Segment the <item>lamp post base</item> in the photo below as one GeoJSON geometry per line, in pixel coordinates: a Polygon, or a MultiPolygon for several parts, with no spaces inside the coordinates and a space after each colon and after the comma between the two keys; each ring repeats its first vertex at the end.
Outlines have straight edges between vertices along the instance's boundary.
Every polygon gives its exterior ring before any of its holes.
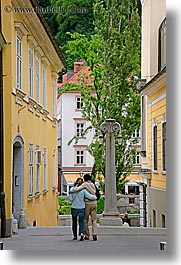
{"type": "Polygon", "coordinates": [[[104,214],[103,212],[103,214],[99,221],[99,225],[102,226],[122,226],[122,220],[119,215],[120,214],[115,213],[111,214],[104,214]]]}

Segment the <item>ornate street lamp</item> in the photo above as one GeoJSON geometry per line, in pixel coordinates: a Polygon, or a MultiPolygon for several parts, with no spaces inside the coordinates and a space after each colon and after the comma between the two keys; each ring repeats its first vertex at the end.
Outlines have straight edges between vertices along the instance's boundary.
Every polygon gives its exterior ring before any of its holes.
{"type": "Polygon", "coordinates": [[[100,139],[101,141],[105,135],[106,139],[106,166],[105,187],[105,197],[104,210],[102,216],[102,218],[100,218],[100,225],[116,226],[121,225],[122,225],[122,221],[120,217],[120,215],[117,208],[116,185],[116,180],[115,153],[115,139],[114,134],[118,132],[118,138],[119,144],[122,137],[121,134],[121,127],[119,123],[115,122],[115,120],[113,119],[106,119],[106,121],[101,124],[100,129],[100,139]]]}

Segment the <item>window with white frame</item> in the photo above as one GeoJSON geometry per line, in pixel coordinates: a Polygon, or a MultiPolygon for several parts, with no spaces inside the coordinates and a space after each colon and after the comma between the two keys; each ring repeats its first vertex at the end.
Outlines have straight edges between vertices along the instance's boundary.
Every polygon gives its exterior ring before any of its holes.
{"type": "Polygon", "coordinates": [[[40,60],[38,56],[36,58],[36,99],[37,103],[40,103],[40,60]]]}
{"type": "Polygon", "coordinates": [[[42,83],[43,97],[43,106],[45,110],[46,108],[46,85],[47,87],[46,80],[46,69],[44,65],[43,67],[42,79],[42,83]]]}
{"type": "Polygon", "coordinates": [[[159,28],[159,39],[158,56],[158,70],[161,70],[166,64],[166,17],[162,22],[159,28]]]}
{"type": "Polygon", "coordinates": [[[84,125],[84,123],[77,123],[76,126],[76,133],[77,137],[83,137],[84,125]]]}
{"type": "Polygon", "coordinates": [[[142,151],[146,151],[146,138],[147,134],[146,125],[146,97],[147,96],[143,95],[141,97],[141,117],[142,115],[141,120],[141,145],[142,151]]]}
{"type": "Polygon", "coordinates": [[[157,124],[154,124],[153,127],[153,169],[156,170],[157,170],[158,158],[158,154],[157,139],[157,124]]]}
{"type": "Polygon", "coordinates": [[[138,152],[136,152],[136,156],[134,157],[133,164],[138,165],[140,165],[140,153],[138,152]]]}
{"type": "Polygon", "coordinates": [[[29,47],[29,95],[32,99],[33,97],[33,85],[34,69],[34,61],[33,56],[34,58],[34,52],[32,47],[29,47]]]}
{"type": "Polygon", "coordinates": [[[16,87],[21,90],[22,88],[22,42],[18,35],[16,38],[16,87]]]}
{"type": "Polygon", "coordinates": [[[52,183],[53,181],[52,186],[53,188],[57,188],[57,177],[58,173],[56,159],[56,151],[54,148],[52,155],[52,183]]]}
{"type": "Polygon", "coordinates": [[[29,195],[32,195],[33,193],[33,181],[34,167],[33,168],[34,160],[34,153],[33,144],[29,144],[29,195]]]}
{"type": "Polygon", "coordinates": [[[39,147],[40,146],[37,146],[36,153],[36,193],[39,193],[40,191],[40,173],[41,157],[41,151],[39,147]]]}
{"type": "Polygon", "coordinates": [[[76,97],[76,108],[77,110],[81,110],[83,105],[81,98],[82,97],[76,97]]]}
{"type": "Polygon", "coordinates": [[[162,170],[165,171],[166,171],[166,122],[165,120],[162,124],[162,170]]]}
{"type": "Polygon", "coordinates": [[[140,136],[140,131],[141,130],[137,129],[133,132],[133,138],[139,138],[140,136]]]}
{"type": "Polygon", "coordinates": [[[53,117],[56,117],[56,110],[57,98],[56,100],[57,93],[55,92],[57,92],[56,88],[56,84],[55,80],[53,80],[52,85],[52,111],[53,117]]]}
{"type": "Polygon", "coordinates": [[[43,190],[46,191],[48,190],[48,186],[47,175],[47,150],[48,149],[44,148],[43,159],[43,181],[44,179],[43,186],[44,184],[43,190]]]}
{"type": "Polygon", "coordinates": [[[79,165],[85,164],[85,150],[76,150],[76,164],[79,165]]]}

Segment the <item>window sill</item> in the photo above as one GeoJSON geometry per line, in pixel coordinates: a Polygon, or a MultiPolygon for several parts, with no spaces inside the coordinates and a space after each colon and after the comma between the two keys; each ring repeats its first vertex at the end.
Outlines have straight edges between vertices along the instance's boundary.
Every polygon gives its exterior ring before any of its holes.
{"type": "Polygon", "coordinates": [[[38,191],[35,193],[35,197],[39,197],[41,194],[42,193],[38,191]]]}
{"type": "Polygon", "coordinates": [[[166,171],[161,171],[162,174],[165,175],[167,174],[166,171]]]}
{"type": "Polygon", "coordinates": [[[34,194],[30,194],[27,196],[28,200],[32,200],[35,196],[34,194]]]}
{"type": "Polygon", "coordinates": [[[48,190],[46,189],[43,190],[43,195],[47,194],[48,192],[48,190]]]}
{"type": "Polygon", "coordinates": [[[74,164],[74,166],[79,167],[77,166],[82,167],[86,167],[86,164],[74,164]]]}

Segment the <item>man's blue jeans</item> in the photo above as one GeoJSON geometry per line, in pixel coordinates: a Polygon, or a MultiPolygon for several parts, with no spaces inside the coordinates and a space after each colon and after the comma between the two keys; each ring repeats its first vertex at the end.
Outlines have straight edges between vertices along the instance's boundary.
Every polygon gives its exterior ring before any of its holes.
{"type": "Polygon", "coordinates": [[[81,209],[71,208],[72,220],[72,226],[73,236],[76,237],[77,237],[77,218],[78,216],[79,228],[79,237],[81,233],[84,233],[84,220],[85,212],[85,208],[81,209]]]}

